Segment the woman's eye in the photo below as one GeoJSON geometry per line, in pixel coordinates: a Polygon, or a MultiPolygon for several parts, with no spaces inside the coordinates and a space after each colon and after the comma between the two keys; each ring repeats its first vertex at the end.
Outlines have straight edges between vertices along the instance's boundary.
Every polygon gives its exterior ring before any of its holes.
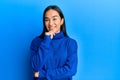
{"type": "Polygon", "coordinates": [[[50,21],[47,19],[45,19],[45,21],[50,21]]]}
{"type": "Polygon", "coordinates": [[[57,20],[55,17],[53,20],[57,20]]]}

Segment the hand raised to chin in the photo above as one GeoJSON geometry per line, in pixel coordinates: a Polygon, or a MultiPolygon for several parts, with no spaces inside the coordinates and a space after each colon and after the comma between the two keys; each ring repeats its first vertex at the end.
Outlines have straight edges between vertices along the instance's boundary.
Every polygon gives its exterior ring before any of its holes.
{"type": "Polygon", "coordinates": [[[45,35],[49,35],[52,40],[54,36],[56,31],[56,27],[54,30],[51,30],[47,32],[45,32],[45,35]]]}

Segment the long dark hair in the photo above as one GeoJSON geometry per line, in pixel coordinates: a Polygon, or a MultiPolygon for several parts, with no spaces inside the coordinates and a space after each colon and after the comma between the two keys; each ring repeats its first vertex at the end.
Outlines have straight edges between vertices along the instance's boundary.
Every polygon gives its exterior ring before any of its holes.
{"type": "Polygon", "coordinates": [[[45,32],[47,32],[47,30],[45,24],[45,15],[47,11],[52,9],[53,10],[57,11],[58,12],[60,17],[62,18],[60,19],[64,19],[64,21],[62,25],[61,26],[61,32],[62,30],[64,34],[67,38],[68,36],[66,30],[65,19],[63,14],[61,10],[58,6],[54,5],[52,5],[48,6],[44,11],[43,16],[43,25],[44,27],[42,32],[40,36],[38,37],[43,38],[44,38],[45,32]]]}

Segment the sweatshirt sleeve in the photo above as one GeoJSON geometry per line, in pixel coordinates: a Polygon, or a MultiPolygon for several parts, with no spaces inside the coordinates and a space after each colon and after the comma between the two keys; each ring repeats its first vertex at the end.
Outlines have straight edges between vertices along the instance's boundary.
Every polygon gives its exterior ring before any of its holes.
{"type": "Polygon", "coordinates": [[[38,40],[40,41],[36,40],[33,40],[32,44],[31,45],[31,63],[33,70],[33,72],[40,72],[40,76],[38,77],[42,78],[40,77],[45,77],[45,72],[46,74],[44,67],[44,65],[43,65],[48,55],[47,54],[49,49],[49,45],[51,40],[49,36],[46,35],[43,40],[38,40]],[[39,42],[39,46],[38,44],[39,42]]]}
{"type": "Polygon", "coordinates": [[[77,44],[75,40],[71,39],[69,42],[68,47],[68,54],[67,59],[64,65],[61,67],[54,69],[50,70],[52,69],[48,70],[47,71],[47,78],[48,80],[57,79],[61,79],[70,77],[76,74],[77,70],[77,65],[78,61],[77,54],[77,44]]]}

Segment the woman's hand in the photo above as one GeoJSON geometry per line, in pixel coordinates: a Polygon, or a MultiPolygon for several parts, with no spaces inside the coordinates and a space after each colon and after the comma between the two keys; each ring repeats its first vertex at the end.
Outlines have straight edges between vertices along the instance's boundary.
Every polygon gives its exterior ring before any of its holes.
{"type": "Polygon", "coordinates": [[[39,72],[34,72],[34,77],[37,78],[39,77],[39,72]]]}
{"type": "Polygon", "coordinates": [[[52,40],[54,36],[56,31],[56,27],[54,30],[50,30],[49,32],[45,32],[45,35],[49,35],[52,40]]]}

